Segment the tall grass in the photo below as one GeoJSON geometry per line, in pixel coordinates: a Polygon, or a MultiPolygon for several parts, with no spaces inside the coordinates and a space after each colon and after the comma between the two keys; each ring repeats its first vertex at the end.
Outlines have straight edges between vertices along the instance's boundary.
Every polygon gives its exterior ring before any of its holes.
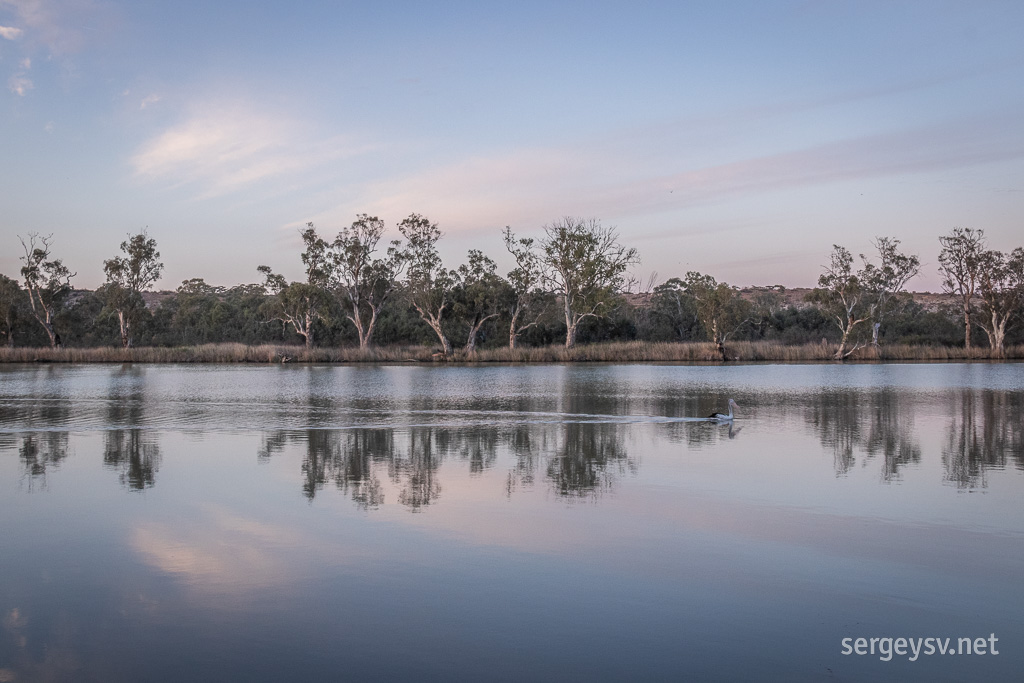
{"type": "MultiPolygon", "coordinates": [[[[723,362],[721,352],[711,343],[661,343],[632,341],[582,345],[569,349],[559,345],[535,347],[485,349],[469,354],[459,351],[446,358],[427,346],[394,346],[363,349],[349,347],[307,349],[301,346],[267,345],[251,346],[233,343],[180,347],[104,348],[0,348],[0,363],[27,363],[38,362],[71,363],[387,363],[414,362],[543,363],[607,362],[723,362]]],[[[988,348],[939,347],[916,345],[892,345],[859,348],[847,361],[942,361],[1008,359],[1024,359],[1024,345],[1009,347],[1002,357],[994,356],[988,348]]],[[[786,345],[769,342],[737,342],[726,345],[726,357],[729,361],[808,362],[832,361],[837,346],[830,344],[786,345]]]]}

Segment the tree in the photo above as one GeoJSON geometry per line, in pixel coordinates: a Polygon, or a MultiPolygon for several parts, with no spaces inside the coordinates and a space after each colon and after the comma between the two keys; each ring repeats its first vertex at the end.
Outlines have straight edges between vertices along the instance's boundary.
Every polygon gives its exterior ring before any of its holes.
{"type": "Polygon", "coordinates": [[[452,346],[442,324],[445,313],[452,304],[452,291],[458,282],[457,273],[444,268],[436,245],[443,234],[435,223],[431,223],[427,218],[415,213],[399,222],[398,228],[406,240],[405,250],[409,260],[407,272],[406,291],[410,301],[422,320],[427,323],[437,336],[441,344],[443,353],[446,357],[452,353],[452,346]]]}
{"type": "Polygon", "coordinates": [[[863,285],[871,300],[872,326],[872,345],[879,346],[879,332],[884,320],[893,310],[899,298],[899,294],[904,292],[907,282],[919,273],[920,262],[917,256],[903,254],[898,249],[901,240],[887,237],[878,237],[872,242],[879,254],[880,262],[878,267],[868,261],[862,253],[861,258],[865,263],[862,277],[863,285]]]}
{"type": "Polygon", "coordinates": [[[740,297],[738,289],[725,283],[719,283],[711,276],[692,271],[687,273],[683,283],[685,292],[696,301],[696,312],[711,340],[725,359],[724,342],[749,321],[750,303],[740,297]]]}
{"type": "Polygon", "coordinates": [[[834,358],[840,360],[847,357],[863,345],[858,342],[847,352],[846,347],[858,325],[871,319],[872,311],[866,299],[863,283],[863,271],[857,274],[853,270],[853,258],[850,252],[842,246],[834,245],[829,265],[819,277],[818,286],[808,297],[809,300],[822,305],[826,312],[836,323],[842,334],[839,346],[834,358]]]}
{"type": "Polygon", "coordinates": [[[120,248],[126,256],[120,256],[104,261],[104,270],[106,274],[108,286],[106,290],[108,306],[117,312],[120,329],[122,346],[127,349],[133,345],[132,327],[137,315],[146,307],[140,294],[159,279],[163,268],[155,240],[142,232],[121,243],[120,248]]]}
{"type": "Polygon", "coordinates": [[[17,281],[0,274],[0,322],[3,326],[0,332],[6,339],[6,345],[12,349],[14,345],[14,325],[16,312],[23,299],[23,295],[17,281]]]}
{"type": "Polygon", "coordinates": [[[978,289],[982,302],[982,315],[979,321],[988,338],[991,348],[999,355],[1003,355],[1007,328],[1017,318],[1021,316],[1024,303],[1024,249],[1018,247],[1008,255],[996,250],[983,251],[978,259],[979,269],[978,289]]]}
{"type": "Polygon", "coordinates": [[[373,258],[384,229],[384,222],[376,217],[360,214],[351,226],[340,231],[333,245],[338,287],[347,310],[346,317],[355,325],[361,349],[370,345],[380,312],[396,288],[408,259],[398,240],[392,241],[384,258],[373,258]]]}
{"type": "Polygon", "coordinates": [[[985,251],[984,231],[957,227],[948,235],[939,238],[942,249],[939,255],[940,266],[939,271],[943,278],[944,291],[959,298],[964,316],[965,348],[971,349],[971,316],[973,299],[975,295],[980,274],[981,256],[985,251]]]}
{"type": "Polygon", "coordinates": [[[543,227],[547,236],[542,240],[543,262],[547,269],[545,279],[562,299],[567,330],[565,345],[568,349],[575,346],[579,323],[589,317],[601,317],[607,314],[616,295],[624,285],[627,268],[639,262],[636,249],[620,246],[616,231],[610,227],[603,227],[599,220],[565,217],[543,227]]]}
{"type": "Polygon", "coordinates": [[[460,265],[458,269],[458,284],[453,294],[454,310],[469,326],[465,351],[472,354],[475,350],[480,329],[487,321],[497,317],[500,313],[502,300],[508,285],[496,272],[496,263],[478,250],[469,250],[468,263],[460,265]]]}
{"type": "Polygon", "coordinates": [[[50,254],[52,235],[43,238],[34,232],[28,235],[28,244],[19,236],[25,253],[20,259],[26,264],[20,269],[29,298],[30,309],[34,317],[43,327],[48,335],[51,347],[58,348],[62,346],[61,337],[55,328],[54,319],[56,314],[64,304],[71,291],[70,279],[75,276],[59,259],[51,259],[50,254]]]}
{"type": "Polygon", "coordinates": [[[531,238],[516,238],[508,225],[503,232],[503,238],[507,250],[515,259],[516,267],[508,273],[507,280],[511,288],[509,304],[510,314],[509,337],[509,349],[516,348],[518,337],[521,333],[538,324],[541,304],[544,292],[540,289],[545,277],[543,260],[534,245],[535,241],[531,238]],[[524,316],[531,318],[527,323],[521,324],[520,319],[524,316]]]}
{"type": "Polygon", "coordinates": [[[282,275],[273,273],[268,265],[260,265],[257,270],[265,276],[265,289],[275,297],[268,308],[272,319],[279,320],[286,326],[290,324],[297,333],[304,338],[306,349],[313,348],[316,323],[325,317],[324,312],[329,305],[328,287],[331,279],[331,262],[328,243],[318,236],[313,223],[307,223],[307,228],[300,233],[306,248],[301,257],[306,269],[307,282],[293,282],[289,284],[282,275]]]}
{"type": "Polygon", "coordinates": [[[695,337],[699,323],[695,300],[687,293],[685,283],[679,278],[672,278],[655,287],[650,300],[650,306],[653,316],[656,320],[669,326],[672,332],[672,338],[677,341],[688,341],[695,337]]]}

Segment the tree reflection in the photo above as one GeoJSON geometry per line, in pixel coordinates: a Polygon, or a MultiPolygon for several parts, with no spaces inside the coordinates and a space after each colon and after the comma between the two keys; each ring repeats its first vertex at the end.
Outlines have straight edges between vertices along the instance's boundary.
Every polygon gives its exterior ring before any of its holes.
{"type": "Polygon", "coordinates": [[[112,430],[105,433],[103,462],[108,468],[120,470],[120,482],[131,490],[141,490],[155,486],[156,473],[159,468],[161,457],[160,449],[154,434],[135,428],[126,430],[112,430]]]}
{"type": "Polygon", "coordinates": [[[997,391],[980,391],[965,389],[953,396],[952,416],[942,454],[944,469],[944,480],[962,489],[974,489],[987,487],[986,473],[990,469],[1003,469],[1009,458],[1018,469],[1024,469],[1024,396],[1019,392],[997,391]]]}
{"type": "Polygon", "coordinates": [[[515,464],[506,477],[506,494],[511,495],[517,488],[533,486],[537,470],[542,466],[546,476],[556,494],[569,498],[597,497],[613,487],[618,477],[627,472],[636,473],[639,463],[628,455],[623,439],[624,424],[593,422],[575,422],[554,426],[529,425],[512,431],[508,441],[516,458],[515,464]]]}
{"type": "Polygon", "coordinates": [[[19,436],[18,454],[30,489],[38,482],[45,489],[47,472],[58,465],[67,457],[68,451],[69,435],[67,431],[42,431],[25,433],[19,436]]]}
{"type": "Polygon", "coordinates": [[[281,431],[265,435],[258,456],[262,461],[269,458],[290,443],[301,443],[305,448],[301,469],[303,475],[302,492],[309,500],[313,500],[318,492],[328,483],[332,483],[340,490],[348,494],[356,504],[363,508],[374,508],[384,503],[384,492],[380,481],[374,472],[373,462],[387,460],[393,449],[393,429],[334,430],[310,429],[299,431],[281,431]]]}
{"type": "Polygon", "coordinates": [[[20,462],[30,490],[37,484],[46,488],[46,477],[49,471],[58,466],[66,459],[69,451],[69,433],[65,430],[54,429],[56,425],[66,425],[69,414],[68,402],[61,400],[48,401],[44,400],[30,406],[24,413],[22,418],[29,429],[39,427],[33,431],[9,436],[12,443],[16,440],[20,462]]]}
{"type": "Polygon", "coordinates": [[[429,504],[439,496],[441,488],[437,473],[441,458],[435,447],[435,433],[440,433],[443,438],[447,430],[430,427],[419,427],[410,430],[407,447],[402,457],[396,457],[389,462],[389,472],[394,482],[403,484],[399,496],[399,502],[416,511],[429,504]]]}
{"type": "Polygon", "coordinates": [[[636,472],[637,462],[627,457],[620,433],[620,425],[587,423],[564,424],[564,439],[556,456],[548,462],[547,474],[558,494],[569,497],[582,497],[596,495],[611,488],[617,475],[627,471],[636,472]]]}
{"type": "Polygon", "coordinates": [[[124,366],[112,375],[108,395],[107,423],[115,427],[104,434],[104,465],[111,469],[118,470],[121,483],[130,490],[138,491],[154,486],[161,459],[161,451],[155,434],[143,429],[145,404],[144,386],[145,382],[144,371],[134,366],[124,366]]]}
{"type": "Polygon", "coordinates": [[[881,479],[886,482],[900,479],[902,467],[921,461],[921,448],[913,437],[913,419],[911,411],[900,403],[897,392],[888,388],[872,392],[834,391],[821,393],[806,417],[818,433],[823,445],[832,449],[836,476],[846,475],[855,466],[858,451],[863,452],[866,461],[881,456],[881,479]]]}

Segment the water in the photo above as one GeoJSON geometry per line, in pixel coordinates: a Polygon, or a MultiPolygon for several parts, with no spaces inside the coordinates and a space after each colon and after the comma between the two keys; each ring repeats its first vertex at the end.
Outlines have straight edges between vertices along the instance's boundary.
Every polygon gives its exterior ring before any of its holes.
{"type": "Polygon", "coordinates": [[[0,366],[0,681],[563,680],[1016,680],[1024,663],[1024,508],[1024,364],[943,365],[372,367],[126,366],[0,366]],[[843,638],[986,638],[992,633],[997,654],[975,655],[842,655],[843,638]],[[733,425],[691,420],[724,408],[730,396],[740,405],[733,425]]]}

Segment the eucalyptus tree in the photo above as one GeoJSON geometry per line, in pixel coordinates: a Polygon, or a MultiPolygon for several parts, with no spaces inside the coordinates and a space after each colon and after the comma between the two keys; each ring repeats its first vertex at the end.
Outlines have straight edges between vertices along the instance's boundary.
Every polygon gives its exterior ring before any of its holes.
{"type": "Polygon", "coordinates": [[[501,313],[503,300],[507,299],[508,283],[497,274],[495,262],[478,250],[469,250],[467,263],[458,266],[458,283],[453,293],[453,312],[468,324],[469,328],[465,349],[466,353],[474,353],[480,331],[487,321],[498,317],[501,313]]]}
{"type": "Polygon", "coordinates": [[[864,271],[854,272],[853,267],[853,257],[847,249],[838,245],[833,245],[830,263],[819,277],[818,286],[807,298],[821,305],[826,315],[833,319],[841,331],[841,340],[834,358],[840,360],[847,357],[863,345],[858,341],[847,352],[847,345],[854,340],[854,334],[858,326],[872,319],[872,311],[864,285],[864,271]]]}
{"type": "Polygon", "coordinates": [[[938,238],[942,247],[939,255],[940,271],[944,291],[957,297],[960,301],[964,318],[965,348],[971,349],[971,316],[980,274],[982,253],[986,252],[984,230],[956,227],[948,235],[938,238]]]}
{"type": "Polygon", "coordinates": [[[545,237],[541,242],[546,281],[562,299],[566,325],[566,348],[575,346],[579,323],[588,317],[602,317],[608,313],[617,295],[624,285],[627,268],[640,262],[635,248],[627,248],[620,244],[614,228],[602,226],[599,220],[565,217],[544,226],[545,237]]]}
{"type": "Polygon", "coordinates": [[[27,244],[24,238],[19,237],[24,250],[24,256],[20,257],[24,264],[21,270],[29,300],[31,313],[45,330],[49,338],[51,347],[58,348],[62,346],[61,338],[55,327],[55,316],[65,303],[71,291],[70,281],[76,274],[71,272],[59,259],[51,259],[51,247],[52,235],[43,237],[35,233],[30,233],[27,244]]]}
{"type": "Polygon", "coordinates": [[[520,333],[538,324],[539,318],[543,311],[544,292],[541,288],[545,277],[544,263],[542,255],[536,248],[534,238],[516,238],[507,225],[503,232],[503,238],[506,249],[514,258],[516,265],[508,274],[507,281],[510,286],[509,310],[510,314],[509,337],[509,349],[515,349],[520,333]],[[520,322],[525,317],[527,322],[520,322]]]}
{"type": "Polygon", "coordinates": [[[683,282],[683,290],[694,300],[697,315],[712,341],[724,357],[724,343],[745,324],[750,321],[751,303],[739,297],[739,289],[724,282],[719,283],[712,276],[693,271],[687,273],[683,282]]]}
{"type": "Polygon", "coordinates": [[[687,292],[686,284],[679,278],[672,278],[654,288],[650,301],[650,306],[653,317],[660,322],[669,326],[671,330],[673,339],[677,341],[685,341],[693,339],[699,326],[699,318],[697,313],[695,300],[687,292]]]}
{"type": "Polygon", "coordinates": [[[306,282],[288,282],[283,275],[273,273],[269,266],[261,265],[257,269],[265,278],[265,290],[274,296],[266,309],[272,320],[279,320],[286,326],[291,325],[295,332],[304,338],[306,348],[313,348],[316,323],[325,319],[325,313],[330,305],[329,287],[331,282],[332,264],[329,244],[318,235],[313,223],[307,223],[307,228],[300,233],[306,247],[301,256],[306,272],[306,282]]]}
{"type": "Polygon", "coordinates": [[[7,347],[14,347],[14,327],[16,312],[23,299],[24,295],[16,281],[0,273],[0,322],[2,326],[0,332],[5,338],[7,347]]]}
{"type": "Polygon", "coordinates": [[[459,280],[457,271],[451,271],[443,267],[442,261],[437,249],[437,243],[443,235],[436,223],[431,223],[426,217],[413,213],[399,223],[398,228],[406,241],[404,249],[408,259],[406,286],[406,295],[420,317],[436,334],[442,347],[442,352],[447,356],[452,353],[452,345],[444,328],[445,313],[449,311],[452,304],[452,294],[459,280]]]}
{"type": "Polygon", "coordinates": [[[374,332],[381,310],[398,287],[401,276],[408,262],[408,256],[398,240],[391,241],[383,257],[374,257],[385,227],[381,219],[360,213],[351,225],[339,232],[333,244],[333,254],[337,287],[346,310],[346,316],[356,328],[360,347],[365,348],[371,344],[374,332]]]}
{"type": "Polygon", "coordinates": [[[991,348],[999,355],[1003,355],[1007,330],[1010,325],[1024,314],[1024,249],[1018,247],[1009,254],[994,250],[983,251],[979,258],[979,269],[978,290],[981,300],[982,314],[979,318],[979,323],[986,333],[991,348]]]}
{"type": "Polygon", "coordinates": [[[120,248],[124,255],[104,261],[104,271],[107,277],[107,286],[105,290],[108,307],[117,312],[122,346],[127,349],[133,345],[132,329],[137,317],[146,308],[140,293],[149,288],[160,278],[163,268],[155,240],[142,231],[121,243],[120,248]]]}
{"type": "Polygon", "coordinates": [[[873,242],[879,256],[879,265],[872,264],[862,253],[861,258],[865,264],[862,273],[863,285],[871,300],[870,305],[872,328],[872,345],[878,346],[880,329],[886,317],[890,315],[909,281],[919,273],[920,263],[918,256],[905,254],[899,251],[900,240],[887,237],[877,237],[873,242]]]}

